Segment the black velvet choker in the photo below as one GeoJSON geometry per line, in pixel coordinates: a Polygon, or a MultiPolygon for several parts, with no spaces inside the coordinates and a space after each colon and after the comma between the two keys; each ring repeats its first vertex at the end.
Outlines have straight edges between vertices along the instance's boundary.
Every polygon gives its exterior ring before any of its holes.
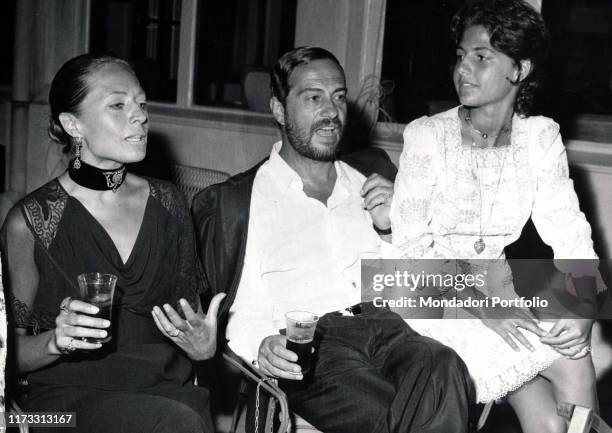
{"type": "Polygon", "coordinates": [[[104,170],[88,164],[81,160],[80,163],[80,168],[76,169],[74,167],[74,163],[75,159],[70,160],[68,172],[71,179],[80,186],[90,189],[103,191],[104,190],[112,190],[114,193],[121,186],[125,178],[126,173],[126,169],[124,165],[114,170],[104,170]]]}

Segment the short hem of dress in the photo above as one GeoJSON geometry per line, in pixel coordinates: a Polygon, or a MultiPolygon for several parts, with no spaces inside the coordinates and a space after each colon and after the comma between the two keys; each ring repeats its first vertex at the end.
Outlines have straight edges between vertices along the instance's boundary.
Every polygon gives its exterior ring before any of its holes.
{"type": "Polygon", "coordinates": [[[509,394],[514,392],[521,388],[525,384],[533,380],[543,371],[549,367],[559,358],[549,359],[539,364],[534,371],[523,375],[515,381],[515,383],[505,386],[500,390],[494,393],[489,391],[482,396],[478,393],[478,386],[477,389],[477,397],[476,402],[479,404],[485,404],[491,401],[499,400],[504,398],[509,394]]]}

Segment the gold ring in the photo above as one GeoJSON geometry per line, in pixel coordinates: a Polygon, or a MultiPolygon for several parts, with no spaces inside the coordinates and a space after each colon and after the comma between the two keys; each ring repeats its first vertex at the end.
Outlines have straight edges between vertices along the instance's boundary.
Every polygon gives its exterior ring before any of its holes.
{"type": "Polygon", "coordinates": [[[168,332],[168,333],[170,336],[170,337],[174,338],[178,336],[180,334],[180,330],[176,328],[175,328],[173,332],[172,333],[168,332]]]}

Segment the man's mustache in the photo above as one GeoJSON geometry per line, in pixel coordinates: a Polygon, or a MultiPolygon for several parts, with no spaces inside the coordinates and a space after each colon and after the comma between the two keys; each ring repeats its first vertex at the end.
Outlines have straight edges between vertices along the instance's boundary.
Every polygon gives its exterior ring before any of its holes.
{"type": "Polygon", "coordinates": [[[331,126],[333,126],[341,130],[342,130],[343,126],[342,122],[337,118],[332,119],[328,118],[326,118],[318,121],[314,123],[311,127],[311,133],[313,133],[317,130],[323,128],[331,126]]]}

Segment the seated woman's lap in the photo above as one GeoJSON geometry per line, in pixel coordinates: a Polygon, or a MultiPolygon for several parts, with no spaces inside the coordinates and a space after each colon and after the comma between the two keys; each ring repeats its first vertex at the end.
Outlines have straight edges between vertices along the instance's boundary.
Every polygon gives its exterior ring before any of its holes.
{"type": "Polygon", "coordinates": [[[60,390],[46,390],[43,398],[27,402],[26,407],[28,411],[65,411],[76,412],[76,428],[60,429],[56,428],[42,429],[34,429],[34,433],[59,433],[63,431],[74,433],[141,433],[186,433],[197,432],[212,433],[214,429],[209,411],[209,393],[205,388],[194,386],[167,387],[138,392],[112,392],[78,388],[74,388],[74,392],[66,393],[66,389],[60,390]]]}

